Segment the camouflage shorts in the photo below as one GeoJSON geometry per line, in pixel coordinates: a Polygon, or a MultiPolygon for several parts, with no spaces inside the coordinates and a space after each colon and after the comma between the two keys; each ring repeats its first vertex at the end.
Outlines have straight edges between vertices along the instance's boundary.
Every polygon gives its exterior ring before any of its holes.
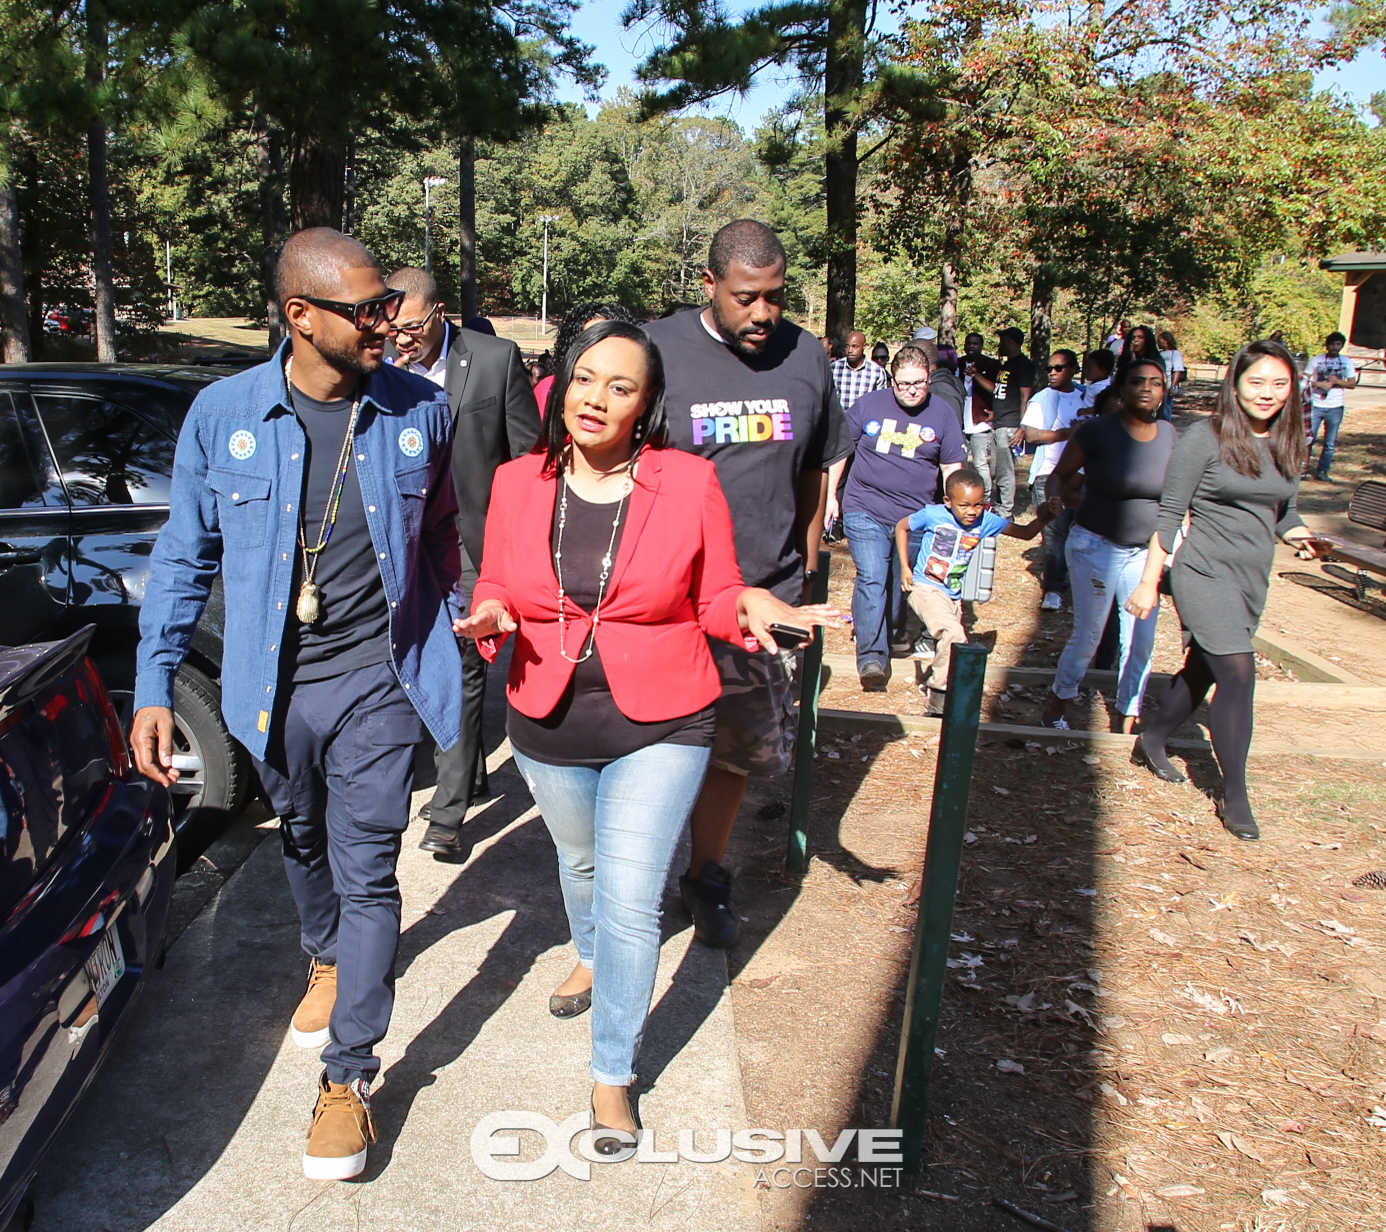
{"type": "Polygon", "coordinates": [[[710,765],[738,774],[762,776],[784,773],[790,766],[797,724],[792,693],[792,679],[795,655],[787,650],[773,656],[761,651],[751,653],[734,645],[710,638],[708,644],[722,681],[722,692],[715,706],[715,733],[710,765]]]}

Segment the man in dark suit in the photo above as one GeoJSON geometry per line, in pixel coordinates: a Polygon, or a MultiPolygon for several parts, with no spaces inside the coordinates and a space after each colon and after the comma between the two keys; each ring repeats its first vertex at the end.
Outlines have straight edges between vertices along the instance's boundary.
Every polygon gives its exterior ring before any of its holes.
{"type": "MultiPolygon", "coordinates": [[[[453,325],[445,320],[436,284],[429,272],[404,266],[386,280],[388,286],[407,295],[391,329],[395,363],[434,381],[445,389],[455,426],[451,469],[459,507],[457,522],[462,554],[462,586],[469,603],[481,562],[486,516],[495,470],[500,464],[531,451],[541,428],[537,406],[515,343],[453,325]]],[[[431,802],[420,813],[428,823],[420,848],[445,856],[460,850],[460,830],[478,786],[486,781],[482,724],[487,668],[471,640],[463,642],[463,703],[461,737],[451,749],[436,752],[437,786],[431,802]]]]}

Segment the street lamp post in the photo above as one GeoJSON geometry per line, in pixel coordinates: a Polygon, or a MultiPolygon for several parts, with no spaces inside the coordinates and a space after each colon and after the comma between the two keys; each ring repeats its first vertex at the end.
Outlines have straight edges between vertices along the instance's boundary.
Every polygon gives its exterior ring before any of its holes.
{"type": "Polygon", "coordinates": [[[540,219],[544,227],[543,250],[543,281],[541,315],[541,336],[547,336],[547,297],[549,238],[549,224],[558,220],[557,216],[543,215],[540,219]]]}
{"type": "Polygon", "coordinates": [[[424,267],[426,272],[431,272],[431,206],[430,193],[432,188],[439,187],[447,182],[444,177],[436,176],[425,176],[422,182],[425,194],[425,254],[424,267]]]}

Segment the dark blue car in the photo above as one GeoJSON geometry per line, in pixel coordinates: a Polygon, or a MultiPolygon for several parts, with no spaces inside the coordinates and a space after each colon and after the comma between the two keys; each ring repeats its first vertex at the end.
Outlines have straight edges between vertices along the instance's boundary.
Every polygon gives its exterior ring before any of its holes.
{"type": "Polygon", "coordinates": [[[167,790],[132,772],[118,716],[88,653],[90,626],[63,641],[0,649],[0,985],[0,1230],[8,1227],[45,1152],[94,1074],[120,1022],[161,954],[175,873],[175,845],[167,790]]]}

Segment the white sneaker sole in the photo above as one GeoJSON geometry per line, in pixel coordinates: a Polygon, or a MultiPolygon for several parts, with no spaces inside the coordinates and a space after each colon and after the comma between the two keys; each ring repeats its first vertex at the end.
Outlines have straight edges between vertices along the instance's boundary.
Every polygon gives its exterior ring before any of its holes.
{"type": "Polygon", "coordinates": [[[320,1157],[303,1154],[303,1171],[307,1179],[321,1181],[348,1180],[360,1175],[365,1169],[367,1157],[367,1148],[354,1155],[342,1157],[320,1157]]]}
{"type": "Polygon", "coordinates": [[[304,1032],[291,1025],[291,1035],[295,1044],[301,1049],[315,1049],[323,1047],[330,1041],[330,1027],[321,1029],[315,1032],[304,1032]]]}

